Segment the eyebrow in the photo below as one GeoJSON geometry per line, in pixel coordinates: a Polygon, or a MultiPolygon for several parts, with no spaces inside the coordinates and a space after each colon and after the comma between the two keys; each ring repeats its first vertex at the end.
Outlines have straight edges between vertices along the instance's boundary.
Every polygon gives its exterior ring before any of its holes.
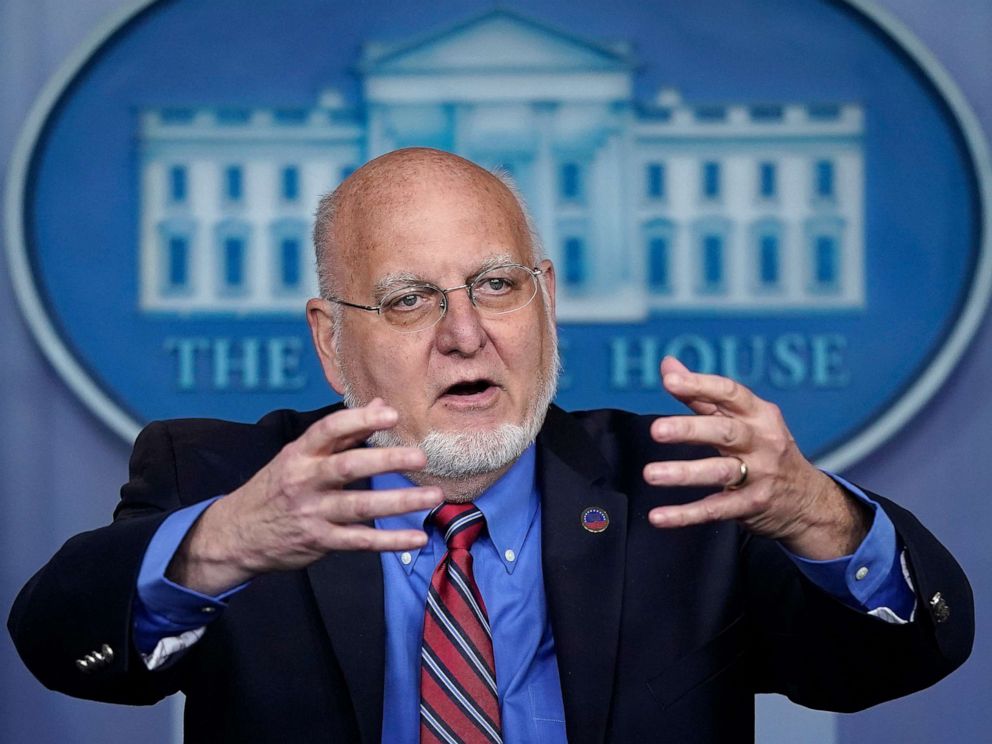
{"type": "Polygon", "coordinates": [[[386,275],[377,280],[373,288],[373,295],[377,303],[390,292],[396,289],[413,284],[424,284],[426,280],[410,272],[402,271],[404,272],[393,272],[386,275]]]}
{"type": "Polygon", "coordinates": [[[498,254],[488,257],[471,276],[475,276],[487,270],[508,264],[514,264],[518,262],[511,256],[508,254],[504,253],[502,254],[498,254]]]}
{"type": "MultiPolygon", "coordinates": [[[[377,302],[394,290],[411,285],[431,284],[435,283],[423,277],[408,271],[390,272],[377,280],[373,288],[374,297],[377,302]]],[[[508,264],[514,264],[518,262],[508,253],[489,255],[465,280],[491,269],[508,264]]]]}

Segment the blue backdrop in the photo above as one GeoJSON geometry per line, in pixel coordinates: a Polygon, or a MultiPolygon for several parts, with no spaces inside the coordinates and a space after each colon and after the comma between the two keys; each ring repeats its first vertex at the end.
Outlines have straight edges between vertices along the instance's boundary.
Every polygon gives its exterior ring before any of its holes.
{"type": "MultiPolygon", "coordinates": [[[[992,576],[983,539],[992,511],[984,491],[992,476],[992,449],[988,435],[992,401],[982,392],[992,373],[991,331],[987,320],[945,386],[893,441],[845,473],[854,480],[890,496],[915,511],[946,542],[965,566],[976,590],[979,635],[974,656],[964,669],[932,690],[852,716],[806,713],[773,698],[759,703],[759,741],[828,743],[872,741],[985,741],[991,715],[987,710],[988,678],[992,668],[984,614],[986,591],[992,576]]],[[[0,392],[0,473],[0,606],[6,611],[20,585],[69,535],[105,522],[113,508],[119,484],[126,474],[127,447],[84,409],[42,357],[16,307],[6,273],[0,280],[0,342],[4,351],[0,392]]],[[[6,168],[16,136],[46,80],[108,15],[130,4],[115,0],[5,0],[0,5],[0,86],[5,100],[0,110],[0,166],[6,168]]],[[[0,641],[0,742],[125,742],[140,736],[150,744],[174,740],[175,704],[137,711],[76,701],[45,691],[20,665],[8,638],[0,641]]],[[[992,5],[986,0],[885,0],[876,4],[888,9],[924,42],[955,79],[986,131],[992,130],[992,58],[986,47],[992,36],[992,5]]]]}

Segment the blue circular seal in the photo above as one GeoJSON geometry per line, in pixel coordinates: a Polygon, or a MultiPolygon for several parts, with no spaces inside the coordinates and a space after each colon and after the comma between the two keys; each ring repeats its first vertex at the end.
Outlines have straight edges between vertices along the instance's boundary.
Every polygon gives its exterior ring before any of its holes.
{"type": "Polygon", "coordinates": [[[48,84],[29,118],[10,166],[6,208],[8,257],[20,305],[42,349],[68,384],[107,425],[128,439],[149,419],[193,414],[247,420],[275,407],[319,407],[332,397],[309,345],[302,305],[316,290],[308,238],[316,200],[369,158],[396,147],[426,144],[511,172],[528,202],[559,276],[559,327],[565,369],[558,401],[569,408],[611,406],[646,412],[679,410],[661,391],[657,363],[670,353],[697,370],[732,376],[781,406],[803,451],[838,469],[872,450],[906,423],[942,384],[970,341],[986,306],[991,282],[988,147],[968,106],[940,65],[908,31],[869,2],[703,0],[606,8],[589,0],[460,4],[460,11],[406,0],[345,4],[322,0],[258,0],[249,14],[234,0],[152,2],[116,17],[48,84]]]}

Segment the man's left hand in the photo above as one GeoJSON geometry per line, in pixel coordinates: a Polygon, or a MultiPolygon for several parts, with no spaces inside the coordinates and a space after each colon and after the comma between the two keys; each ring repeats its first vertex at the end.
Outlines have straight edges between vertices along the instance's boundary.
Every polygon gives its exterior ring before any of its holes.
{"type": "Polygon", "coordinates": [[[800,452],[777,406],[760,398],[744,386],[726,377],[694,373],[672,357],[665,357],[660,368],[664,388],[698,415],[661,417],[652,423],[651,436],[660,443],[690,443],[713,446],[721,456],[696,460],[652,462],[644,467],[644,480],[654,486],[715,486],[723,489],[697,501],[682,505],[658,507],[649,512],[650,523],[659,528],[679,527],[735,518],[755,534],[778,540],[792,553],[815,560],[828,560],[853,553],[866,534],[872,518],[870,509],[846,494],[831,478],[816,468],[800,452]]]}

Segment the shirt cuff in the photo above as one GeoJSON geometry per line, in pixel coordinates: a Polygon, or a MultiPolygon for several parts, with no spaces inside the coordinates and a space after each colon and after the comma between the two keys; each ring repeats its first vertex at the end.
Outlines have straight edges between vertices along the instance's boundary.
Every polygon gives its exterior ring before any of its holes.
{"type": "Polygon", "coordinates": [[[906,573],[902,568],[900,548],[894,526],[885,512],[857,486],[834,474],[827,472],[829,476],[850,494],[870,507],[874,513],[872,524],[864,539],[853,554],[834,559],[821,561],[807,559],[785,551],[805,576],[824,591],[848,605],[864,611],[874,612],[885,607],[898,617],[907,619],[912,616],[915,605],[915,595],[906,573]]]}
{"type": "Polygon", "coordinates": [[[177,635],[203,626],[215,618],[226,605],[226,600],[246,586],[246,583],[215,596],[206,595],[173,582],[165,576],[168,567],[189,530],[200,516],[217,498],[213,498],[182,509],[172,514],[161,524],[147,547],[138,576],[134,616],[135,644],[141,652],[150,652],[163,637],[177,635]]]}

